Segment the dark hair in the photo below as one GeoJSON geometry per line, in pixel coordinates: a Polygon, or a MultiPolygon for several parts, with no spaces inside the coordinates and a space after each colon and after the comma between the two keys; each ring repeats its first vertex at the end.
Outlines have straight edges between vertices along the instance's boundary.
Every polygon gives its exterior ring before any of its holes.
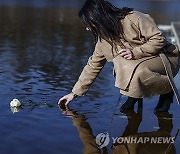
{"type": "Polygon", "coordinates": [[[86,0],[82,8],[79,13],[79,15],[80,19],[84,22],[87,27],[90,28],[95,38],[95,41],[96,43],[99,38],[101,40],[102,38],[108,40],[113,41],[117,39],[118,38],[123,38],[123,28],[121,23],[120,20],[125,18],[126,15],[130,13],[129,12],[133,10],[132,8],[123,7],[122,9],[116,7],[107,1],[103,0],[86,0]]]}

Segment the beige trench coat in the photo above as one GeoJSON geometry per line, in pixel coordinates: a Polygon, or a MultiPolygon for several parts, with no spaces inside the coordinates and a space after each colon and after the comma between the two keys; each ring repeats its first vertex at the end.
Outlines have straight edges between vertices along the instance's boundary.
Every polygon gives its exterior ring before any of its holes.
{"type": "Polygon", "coordinates": [[[85,94],[107,61],[112,63],[114,59],[118,60],[118,67],[116,62],[114,66],[116,77],[115,86],[119,88],[121,93],[127,96],[138,98],[145,97],[149,97],[153,95],[162,94],[166,93],[172,90],[166,74],[164,66],[161,59],[158,54],[160,52],[164,52],[163,47],[166,51],[165,55],[169,58],[174,77],[176,75],[179,69],[180,63],[179,53],[178,48],[168,42],[162,33],[157,27],[153,19],[147,14],[142,13],[137,11],[133,11],[123,19],[121,21],[123,28],[124,34],[125,39],[121,39],[121,43],[117,43],[117,50],[113,49],[111,45],[107,41],[103,40],[96,43],[95,49],[91,57],[90,57],[79,78],[72,90],[73,93],[80,96],[85,94]],[[120,56],[117,52],[124,48],[128,48],[134,53],[135,60],[127,60],[120,56]]]}

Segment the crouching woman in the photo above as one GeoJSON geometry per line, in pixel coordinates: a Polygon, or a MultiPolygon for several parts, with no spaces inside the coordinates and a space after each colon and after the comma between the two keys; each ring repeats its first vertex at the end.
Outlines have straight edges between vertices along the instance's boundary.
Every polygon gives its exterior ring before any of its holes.
{"type": "Polygon", "coordinates": [[[173,77],[177,74],[180,64],[179,51],[173,44],[169,43],[158,28],[153,19],[147,14],[142,13],[129,8],[118,8],[106,1],[102,0],[87,0],[79,13],[80,19],[84,22],[86,29],[91,31],[94,35],[96,44],[95,49],[92,55],[89,59],[80,76],[73,88],[71,93],[64,96],[60,99],[58,103],[61,104],[65,101],[67,106],[76,96],[84,95],[107,61],[114,63],[114,70],[116,79],[115,84],[116,87],[120,88],[120,93],[129,97],[127,100],[121,107],[121,111],[132,109],[136,102],[142,101],[143,97],[149,97],[155,95],[160,95],[159,101],[155,109],[156,112],[168,111],[173,100],[174,93],[165,68],[165,63],[168,63],[172,72],[173,77]],[[165,59],[163,62],[163,56],[165,59]]]}

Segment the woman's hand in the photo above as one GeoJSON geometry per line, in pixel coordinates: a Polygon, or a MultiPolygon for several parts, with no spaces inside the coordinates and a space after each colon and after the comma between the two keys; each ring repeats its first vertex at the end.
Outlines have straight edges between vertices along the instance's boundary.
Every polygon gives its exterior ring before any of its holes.
{"type": "Polygon", "coordinates": [[[70,93],[66,95],[61,98],[60,99],[58,103],[59,106],[63,106],[63,105],[67,106],[75,97],[73,93],[70,93]]]}
{"type": "Polygon", "coordinates": [[[131,50],[129,49],[123,49],[119,51],[120,55],[124,58],[128,60],[133,60],[134,58],[134,56],[131,50]]]}

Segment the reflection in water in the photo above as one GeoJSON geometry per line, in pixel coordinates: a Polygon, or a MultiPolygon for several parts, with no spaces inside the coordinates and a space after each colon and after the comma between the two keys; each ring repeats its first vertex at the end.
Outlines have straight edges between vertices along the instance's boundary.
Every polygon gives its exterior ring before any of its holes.
{"type": "MultiPolygon", "coordinates": [[[[117,154],[153,154],[158,154],[162,153],[175,154],[176,152],[175,145],[174,147],[173,143],[175,140],[175,138],[171,138],[171,132],[173,128],[172,119],[173,118],[172,114],[171,114],[167,112],[161,113],[157,113],[156,116],[158,121],[159,127],[160,128],[156,131],[148,132],[138,132],[138,129],[141,123],[142,119],[142,109],[138,109],[136,114],[135,110],[126,111],[125,114],[128,118],[128,122],[127,126],[126,126],[123,134],[119,137],[121,141],[116,140],[116,142],[112,144],[111,151],[112,149],[112,153],[117,154]],[[127,143],[129,142],[125,140],[129,138],[133,139],[132,138],[137,141],[132,141],[132,143],[127,143]],[[155,141],[151,142],[146,140],[148,139],[152,140],[152,138],[157,141],[155,141]],[[133,143],[135,142],[140,142],[138,143],[133,143]],[[158,138],[160,139],[158,142],[158,138]],[[164,139],[164,144],[163,142],[164,139]]],[[[85,116],[83,115],[78,115],[78,113],[69,109],[70,108],[66,107],[62,109],[63,113],[71,117],[73,121],[73,125],[77,128],[80,138],[83,144],[83,153],[85,154],[89,154],[94,153],[92,154],[108,153],[106,147],[102,148],[104,149],[99,149],[97,145],[95,140],[95,136],[93,135],[93,131],[85,116]]]]}
{"type": "Polygon", "coordinates": [[[127,137],[132,137],[138,139],[136,140],[141,142],[137,143],[126,143],[120,144],[118,143],[113,145],[112,150],[116,153],[120,152],[126,154],[126,153],[139,154],[158,154],[162,153],[175,154],[176,152],[175,148],[173,144],[170,143],[173,142],[173,138],[171,141],[170,134],[171,132],[173,127],[172,120],[172,115],[167,112],[165,113],[160,113],[156,114],[158,120],[159,128],[157,131],[149,132],[142,132],[138,133],[138,128],[140,125],[142,118],[142,111],[143,110],[139,109],[136,114],[134,111],[134,110],[127,112],[126,114],[128,117],[128,125],[127,125],[123,134],[122,137],[126,138],[127,137]],[[152,138],[155,139],[160,138],[161,140],[156,143],[146,142],[144,144],[144,142],[147,138],[151,140],[152,138]],[[168,138],[169,140],[170,138],[170,142],[166,142],[164,144],[162,140],[163,140],[168,138]],[[142,142],[143,140],[143,144],[142,142]]]}
{"type": "Polygon", "coordinates": [[[13,114],[18,112],[23,108],[19,107],[10,107],[10,109],[13,114]]]}

